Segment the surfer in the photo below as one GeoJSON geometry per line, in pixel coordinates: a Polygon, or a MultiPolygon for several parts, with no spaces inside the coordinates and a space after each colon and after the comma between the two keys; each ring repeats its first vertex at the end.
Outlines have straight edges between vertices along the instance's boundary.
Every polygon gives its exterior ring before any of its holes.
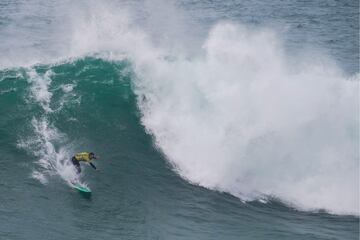
{"type": "Polygon", "coordinates": [[[93,152],[87,153],[89,152],[80,152],[82,153],[78,153],[70,159],[75,168],[78,174],[81,172],[80,162],[82,161],[87,162],[96,170],[96,169],[95,165],[90,161],[93,159],[97,159],[94,153],[93,152]]]}

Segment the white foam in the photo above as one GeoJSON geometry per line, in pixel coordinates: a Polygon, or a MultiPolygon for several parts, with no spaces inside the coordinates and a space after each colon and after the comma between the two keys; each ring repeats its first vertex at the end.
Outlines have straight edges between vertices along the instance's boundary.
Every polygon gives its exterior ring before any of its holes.
{"type": "Polygon", "coordinates": [[[74,86],[73,84],[64,85],[60,86],[61,90],[65,93],[60,100],[59,109],[53,110],[50,106],[53,94],[50,88],[52,80],[51,79],[54,73],[50,69],[43,74],[39,74],[35,69],[31,68],[27,71],[28,81],[30,84],[30,97],[34,102],[42,107],[44,111],[40,117],[33,117],[31,124],[33,133],[28,137],[19,141],[18,146],[24,149],[37,158],[36,162],[38,166],[32,173],[32,177],[44,184],[48,183],[48,177],[54,175],[58,175],[69,184],[75,179],[77,179],[77,175],[72,165],[69,160],[71,156],[71,148],[66,143],[66,136],[62,133],[52,124],[48,120],[49,115],[61,110],[74,86]]]}
{"type": "Polygon", "coordinates": [[[30,69],[27,73],[29,77],[28,78],[28,82],[32,84],[31,89],[31,97],[37,101],[42,107],[46,112],[50,112],[54,111],[50,108],[50,105],[52,94],[49,90],[49,87],[51,83],[51,75],[54,73],[50,70],[46,71],[46,73],[42,75],[39,75],[34,69],[30,69]]]}
{"type": "Polygon", "coordinates": [[[54,175],[58,175],[70,184],[71,181],[77,177],[77,176],[73,167],[69,162],[70,156],[69,147],[65,143],[66,136],[62,134],[53,126],[49,123],[45,117],[40,119],[33,118],[31,122],[34,132],[35,133],[26,139],[20,140],[18,146],[24,149],[38,158],[37,162],[38,168],[33,171],[32,176],[44,184],[48,182],[48,177],[54,175]],[[55,146],[59,144],[59,148],[55,146]]]}
{"type": "Polygon", "coordinates": [[[39,181],[43,184],[44,184],[44,185],[48,183],[48,180],[44,174],[40,172],[35,170],[35,171],[32,172],[32,176],[33,178],[38,180],[39,181]]]}
{"type": "Polygon", "coordinates": [[[263,194],[276,196],[286,202],[290,202],[303,209],[324,209],[336,213],[359,213],[359,156],[357,151],[358,145],[358,81],[347,81],[335,64],[323,57],[321,62],[312,61],[312,56],[301,62],[286,56],[276,34],[268,30],[252,31],[243,26],[227,23],[215,26],[204,45],[205,56],[190,60],[179,59],[171,62],[157,60],[145,64],[138,72],[140,79],[137,84],[144,125],[155,137],[156,143],[174,165],[181,176],[196,184],[212,189],[229,192],[234,195],[249,200],[258,198],[263,194]],[[292,67],[289,62],[297,64],[292,67]]]}
{"type": "Polygon", "coordinates": [[[72,91],[73,91],[73,90],[75,86],[75,84],[63,84],[62,86],[61,84],[61,89],[66,93],[68,93],[72,91]]]}

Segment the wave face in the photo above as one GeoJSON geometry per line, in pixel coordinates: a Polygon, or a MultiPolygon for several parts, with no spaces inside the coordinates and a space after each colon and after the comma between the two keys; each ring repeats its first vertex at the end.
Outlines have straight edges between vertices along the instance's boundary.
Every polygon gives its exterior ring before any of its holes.
{"type": "MultiPolygon", "coordinates": [[[[5,84],[12,81],[25,81],[27,85],[24,100],[27,105],[31,106],[25,115],[27,124],[22,129],[27,133],[18,137],[17,147],[24,150],[37,158],[37,166],[32,173],[33,177],[46,184],[51,176],[58,175],[69,184],[76,178],[76,174],[69,160],[74,152],[81,151],[73,146],[81,147],[73,142],[85,137],[79,132],[75,135],[71,135],[77,131],[66,133],[70,128],[78,129],[91,119],[92,115],[102,111],[109,111],[107,103],[97,102],[94,98],[94,94],[102,96],[100,88],[104,87],[113,94],[119,94],[119,100],[127,104],[128,99],[131,94],[127,63],[115,65],[98,59],[86,58],[71,62],[52,65],[45,65],[11,71],[4,71],[3,80],[5,84]],[[99,81],[107,71],[111,71],[111,79],[99,81]],[[117,86],[121,86],[121,92],[115,90],[117,86]],[[81,94],[88,91],[93,95],[81,94]],[[98,103],[101,108],[93,109],[98,103]],[[104,103],[106,109],[101,109],[104,103]],[[120,75],[123,70],[124,75],[120,75]],[[113,90],[107,88],[114,88],[113,90]]],[[[108,122],[108,118],[101,119],[101,113],[87,126],[100,124],[112,131],[108,122]],[[105,125],[97,121],[106,121],[105,125]]],[[[125,111],[127,115],[132,115],[131,108],[136,109],[134,97],[131,105],[120,111],[125,111]]],[[[7,90],[3,90],[4,94],[15,93],[19,91],[16,87],[11,87],[7,90]]]]}
{"type": "MultiPolygon", "coordinates": [[[[203,3],[166,2],[160,0],[155,3],[148,1],[124,2],[77,2],[70,8],[63,2],[35,1],[31,4],[20,2],[0,4],[0,12],[8,16],[0,19],[1,50],[7,57],[0,57],[0,141],[4,146],[0,151],[6,166],[0,173],[5,181],[0,186],[6,197],[0,210],[7,219],[0,231],[0,236],[34,239],[44,238],[30,219],[52,221],[47,211],[54,210],[54,220],[60,218],[68,220],[59,229],[70,228],[68,237],[79,236],[90,239],[123,237],[133,239],[165,239],[182,238],[211,239],[218,228],[224,239],[236,239],[240,236],[251,239],[261,238],[273,233],[274,239],[329,238],[353,239],[359,232],[359,78],[358,67],[348,49],[339,53],[325,50],[327,45],[343,46],[343,41],[327,42],[327,38],[311,29],[322,29],[324,23],[310,20],[297,25],[297,21],[307,18],[314,6],[307,6],[299,16],[283,17],[281,8],[275,25],[265,24],[272,6],[264,4],[264,15],[254,22],[249,12],[237,18],[229,6],[216,1],[208,6],[203,3]],[[93,189],[95,197],[85,203],[77,195],[69,193],[69,186],[76,175],[69,159],[78,151],[94,151],[102,157],[95,163],[101,172],[92,172],[83,166],[82,181],[93,189]],[[320,41],[319,46],[312,42],[301,45],[298,33],[310,33],[320,41]],[[93,207],[107,214],[91,212],[84,214],[83,209],[93,207]],[[278,19],[285,19],[291,30],[278,29],[284,23],[278,19]],[[16,231],[14,225],[27,225],[22,233],[16,231]],[[27,205],[35,209],[35,216],[25,210],[27,205]],[[277,220],[279,229],[270,230],[277,220]],[[14,201],[20,206],[15,210],[12,205],[14,201]],[[27,36],[27,41],[15,40],[27,36]]],[[[355,16],[352,4],[344,1],[341,10],[345,15],[355,16]]],[[[236,8],[260,7],[245,1],[236,8]]],[[[63,235],[51,230],[55,225],[44,232],[50,232],[60,239],[63,235]]],[[[321,20],[331,22],[332,17],[325,14],[321,20]]],[[[354,36],[345,30],[351,43],[354,36]]],[[[360,53],[353,46],[357,60],[360,53]]],[[[335,5],[324,8],[330,12],[335,5]]]]}

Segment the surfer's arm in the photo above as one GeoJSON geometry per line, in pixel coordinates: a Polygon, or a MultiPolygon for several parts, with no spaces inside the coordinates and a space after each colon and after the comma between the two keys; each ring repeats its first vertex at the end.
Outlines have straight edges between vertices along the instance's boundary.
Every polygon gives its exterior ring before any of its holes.
{"type": "Polygon", "coordinates": [[[90,165],[95,169],[96,169],[95,165],[93,163],[89,162],[90,165]]]}

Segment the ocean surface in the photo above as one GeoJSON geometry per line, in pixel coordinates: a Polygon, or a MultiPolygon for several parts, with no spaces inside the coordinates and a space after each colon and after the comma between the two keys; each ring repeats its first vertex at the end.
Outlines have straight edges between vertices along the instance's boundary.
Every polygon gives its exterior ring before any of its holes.
{"type": "Polygon", "coordinates": [[[0,240],[107,239],[292,239],[359,239],[359,0],[277,0],[271,1],[249,0],[172,0],[114,1],[0,0],[0,240]],[[81,182],[92,190],[92,195],[83,195],[70,186],[76,175],[70,161],[74,153],[91,150],[101,157],[94,162],[99,172],[82,163],[81,182]]]}

